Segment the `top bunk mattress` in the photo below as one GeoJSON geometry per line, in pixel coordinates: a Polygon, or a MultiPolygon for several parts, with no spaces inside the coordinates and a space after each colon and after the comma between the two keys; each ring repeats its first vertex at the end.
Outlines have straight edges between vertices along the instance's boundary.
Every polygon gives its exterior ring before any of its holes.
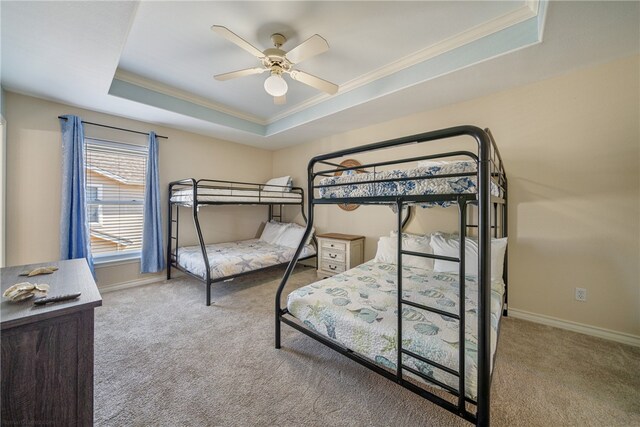
{"type": "MultiPolygon", "coordinates": [[[[477,177],[473,176],[430,178],[438,175],[462,173],[475,173],[477,169],[476,163],[472,161],[454,161],[430,166],[419,166],[415,168],[399,170],[398,169],[373,172],[350,174],[323,178],[318,182],[320,198],[327,199],[390,196],[455,194],[475,194],[477,190],[477,177]],[[361,182],[374,180],[397,180],[392,181],[365,183],[361,182]],[[398,180],[413,177],[417,179],[398,180]]],[[[445,207],[456,203],[451,200],[419,204],[424,207],[440,206],[445,207]]],[[[491,181],[491,195],[501,197],[501,192],[496,182],[491,181]]]]}
{"type": "MultiPolygon", "coordinates": [[[[225,277],[289,262],[293,257],[297,248],[271,244],[258,239],[247,240],[212,244],[206,245],[207,255],[209,262],[211,279],[225,277]]],[[[197,276],[204,278],[206,271],[200,246],[178,247],[177,263],[184,269],[197,276]]],[[[299,258],[309,257],[315,254],[315,248],[311,245],[306,245],[299,258]]]]}
{"type": "MultiPolygon", "coordinates": [[[[397,285],[397,266],[372,260],[345,272],[300,288],[289,294],[287,303],[288,311],[312,330],[324,335],[381,366],[395,370],[397,359],[397,285]]],[[[459,325],[456,319],[405,305],[402,310],[403,326],[403,347],[429,359],[451,368],[457,371],[459,356],[459,325]]],[[[411,267],[403,267],[403,297],[408,300],[455,314],[459,312],[459,294],[458,275],[453,273],[442,273],[411,267]]],[[[477,346],[478,326],[477,317],[478,285],[476,276],[466,275],[465,280],[466,318],[465,379],[466,395],[475,400],[477,395],[477,346]]],[[[497,344],[497,331],[501,315],[504,286],[502,281],[492,282],[491,299],[491,354],[493,359],[497,344]]],[[[457,377],[405,355],[402,363],[457,389],[458,385],[457,377]]]]}
{"type": "MultiPolygon", "coordinates": [[[[225,188],[221,189],[215,188],[198,188],[197,194],[198,202],[247,203],[256,203],[299,204],[302,202],[302,195],[294,192],[266,191],[260,191],[240,189],[225,188]]],[[[189,205],[193,203],[193,188],[188,188],[174,191],[171,196],[171,202],[189,205]]]]}

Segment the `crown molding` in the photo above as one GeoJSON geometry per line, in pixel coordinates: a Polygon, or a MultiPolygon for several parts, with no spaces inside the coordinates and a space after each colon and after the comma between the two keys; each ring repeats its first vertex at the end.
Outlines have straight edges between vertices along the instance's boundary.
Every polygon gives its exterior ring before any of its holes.
{"type": "MultiPolygon", "coordinates": [[[[373,71],[340,85],[337,95],[343,94],[410,67],[488,36],[537,16],[539,8],[539,0],[527,0],[523,6],[513,11],[498,17],[420,50],[412,54],[383,66],[373,71]]],[[[332,95],[319,94],[267,120],[267,124],[272,124],[290,115],[297,113],[331,98],[332,95]]]]}
{"type": "Polygon", "coordinates": [[[109,94],[223,126],[265,137],[273,135],[370,100],[374,97],[384,96],[414,85],[469,66],[540,42],[548,0],[525,0],[520,7],[506,14],[502,15],[392,62],[341,85],[336,95],[319,94],[276,115],[265,119],[233,109],[221,104],[120,69],[116,70],[109,94]]]}
{"type": "Polygon", "coordinates": [[[189,92],[185,91],[151,80],[130,72],[121,69],[117,69],[114,76],[115,79],[175,98],[185,101],[210,109],[214,110],[260,125],[264,126],[268,123],[260,118],[228,107],[222,104],[213,102],[205,98],[197,96],[189,92]]]}

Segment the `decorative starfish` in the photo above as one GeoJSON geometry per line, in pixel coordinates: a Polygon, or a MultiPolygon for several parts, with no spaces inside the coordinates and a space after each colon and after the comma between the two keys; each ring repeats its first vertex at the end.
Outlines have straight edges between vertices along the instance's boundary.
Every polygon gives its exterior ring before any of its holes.
{"type": "Polygon", "coordinates": [[[241,267],[241,271],[246,271],[251,269],[251,259],[245,259],[244,257],[240,257],[240,262],[234,264],[241,267]]]}

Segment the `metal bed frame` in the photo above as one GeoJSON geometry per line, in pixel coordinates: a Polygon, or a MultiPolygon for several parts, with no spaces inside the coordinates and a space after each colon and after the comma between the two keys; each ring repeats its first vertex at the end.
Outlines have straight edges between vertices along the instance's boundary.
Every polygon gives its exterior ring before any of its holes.
{"type": "MultiPolygon", "coordinates": [[[[281,296],[303,247],[298,248],[284,275],[276,294],[275,307],[275,349],[281,348],[281,323],[285,323],[366,367],[459,416],[479,426],[488,426],[490,422],[490,386],[492,377],[491,354],[491,236],[507,237],[507,180],[500,154],[489,130],[471,126],[459,126],[357,147],[317,156],[311,159],[308,165],[308,218],[304,241],[312,230],[316,205],[354,203],[395,205],[397,209],[398,248],[397,259],[397,313],[402,313],[402,306],[406,305],[452,318],[459,322],[459,365],[457,371],[402,348],[403,316],[397,315],[397,370],[385,368],[328,338],[306,327],[281,306],[281,296]],[[322,187],[333,186],[341,184],[315,185],[316,177],[331,176],[334,172],[355,169],[356,167],[344,167],[330,160],[365,152],[468,135],[476,140],[478,147],[477,154],[469,151],[456,151],[366,164],[357,168],[370,170],[380,166],[387,166],[427,159],[441,159],[453,157],[466,156],[477,162],[477,172],[383,180],[359,181],[357,184],[408,180],[431,179],[464,176],[477,176],[477,193],[382,196],[344,198],[316,198],[314,191],[322,187]],[[448,257],[403,250],[401,232],[409,217],[402,221],[402,207],[424,203],[444,201],[457,203],[458,207],[460,238],[460,252],[458,257],[448,257]],[[450,261],[459,263],[459,311],[457,315],[404,299],[402,291],[402,254],[450,261]],[[476,229],[478,234],[479,254],[478,289],[478,366],[477,401],[466,396],[465,373],[465,237],[469,228],[476,229]],[[408,366],[403,366],[403,355],[413,358],[458,377],[457,389],[434,379],[408,366]],[[406,375],[405,371],[448,392],[456,398],[448,400],[428,390],[406,375]],[[477,205],[477,224],[471,224],[467,217],[472,212],[467,209],[469,205],[477,205]],[[491,181],[498,186],[501,193],[500,197],[492,196],[490,192],[491,181]],[[326,165],[335,169],[315,171],[316,164],[326,165]]],[[[502,315],[507,316],[507,259],[506,254],[503,277],[505,288],[502,315]]]]}
{"type": "MultiPolygon", "coordinates": [[[[203,206],[236,205],[251,205],[268,206],[268,221],[275,219],[282,221],[283,206],[299,206],[303,218],[307,223],[307,218],[304,211],[304,190],[299,187],[290,187],[291,197],[284,197],[284,199],[295,199],[300,201],[295,203],[290,202],[286,203],[274,201],[274,193],[280,194],[290,189],[284,186],[232,181],[188,178],[169,183],[168,202],[167,276],[167,280],[171,279],[171,270],[174,268],[206,284],[206,305],[211,306],[211,287],[213,283],[231,280],[235,278],[289,264],[289,262],[281,263],[262,268],[231,275],[215,278],[211,278],[209,261],[198,214],[199,208],[203,206]],[[178,264],[177,252],[179,247],[179,217],[180,207],[191,208],[192,216],[204,262],[206,272],[205,277],[201,277],[189,271],[178,264]],[[247,201],[241,199],[246,198],[247,194],[228,194],[220,195],[226,198],[238,197],[237,201],[215,201],[198,199],[198,189],[232,190],[251,191],[257,193],[257,200],[247,201]],[[172,196],[178,190],[191,189],[193,197],[190,201],[171,202],[172,196]],[[282,188],[282,190],[276,191],[270,188],[282,188]],[[273,208],[279,207],[278,212],[273,208]],[[268,191],[264,187],[269,187],[268,191]]],[[[299,251],[295,262],[316,257],[315,254],[298,259],[299,251]]],[[[316,237],[312,236],[313,243],[317,249],[316,237]]],[[[309,236],[307,232],[303,242],[307,242],[309,236]]]]}

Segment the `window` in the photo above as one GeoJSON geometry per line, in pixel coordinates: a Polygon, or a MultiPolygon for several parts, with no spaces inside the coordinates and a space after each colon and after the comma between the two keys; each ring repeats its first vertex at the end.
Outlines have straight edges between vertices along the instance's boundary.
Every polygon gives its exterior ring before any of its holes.
{"type": "Polygon", "coordinates": [[[142,244],[143,212],[147,150],[144,146],[85,138],[86,172],[86,201],[92,254],[97,260],[116,259],[139,256],[142,244]]]}
{"type": "Polygon", "coordinates": [[[86,190],[86,197],[88,220],[90,224],[94,224],[100,225],[101,221],[102,213],[102,206],[98,204],[102,198],[102,185],[98,184],[92,185],[87,185],[86,190]]]}

